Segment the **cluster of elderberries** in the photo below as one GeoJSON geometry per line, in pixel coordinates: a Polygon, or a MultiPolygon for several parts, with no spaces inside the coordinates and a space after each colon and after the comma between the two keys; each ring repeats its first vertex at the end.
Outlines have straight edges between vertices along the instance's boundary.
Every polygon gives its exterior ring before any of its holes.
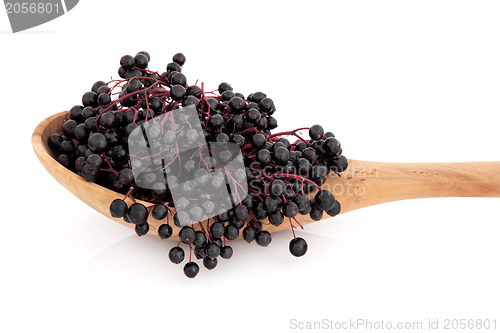
{"type": "MultiPolygon", "coordinates": [[[[123,194],[125,198],[114,200],[110,205],[110,215],[134,224],[139,237],[150,232],[149,216],[162,222],[156,231],[161,239],[168,239],[173,235],[172,221],[179,230],[179,243],[169,251],[169,259],[176,264],[183,262],[186,256],[181,242],[189,247],[189,259],[183,269],[187,277],[196,277],[200,267],[191,257],[192,251],[208,270],[216,267],[218,257],[229,259],[234,251],[226,242],[240,236],[248,242],[254,241],[261,246],[269,246],[271,235],[262,224],[281,225],[287,219],[291,228],[302,227],[296,218],[297,214],[308,215],[313,220],[320,220],[324,212],[332,217],[340,213],[341,207],[331,192],[320,189],[330,172],[337,174],[344,171],[348,164],[338,141],[330,131],[325,133],[321,125],[284,132],[272,133],[278,124],[273,115],[276,110],[273,100],[260,91],[246,96],[235,92],[229,83],[221,83],[216,91],[206,92],[203,85],[188,85],[182,70],[186,57],[178,52],[162,74],[147,69],[150,58],[148,52],[140,52],[134,57],[127,55],[121,58],[118,74],[123,79],[106,82],[98,81],[82,96],[82,105],[73,106],[60,132],[51,134],[48,141],[61,164],[82,176],[85,180],[96,183],[123,194]],[[223,199],[205,189],[227,187],[231,193],[228,209],[221,209],[223,199]],[[193,127],[193,116],[181,111],[185,108],[194,109],[200,127],[197,132],[193,127]],[[241,167],[230,169],[227,164],[240,156],[241,167]],[[306,140],[299,133],[308,130],[310,139],[306,140]],[[196,142],[212,142],[220,145],[202,145],[196,142]],[[125,201],[128,197],[134,202],[129,206],[125,201]],[[135,200],[150,202],[148,207],[135,200]],[[311,201],[309,194],[318,189],[311,201]]],[[[296,256],[303,256],[307,250],[307,242],[293,233],[289,251],[296,256]]]]}

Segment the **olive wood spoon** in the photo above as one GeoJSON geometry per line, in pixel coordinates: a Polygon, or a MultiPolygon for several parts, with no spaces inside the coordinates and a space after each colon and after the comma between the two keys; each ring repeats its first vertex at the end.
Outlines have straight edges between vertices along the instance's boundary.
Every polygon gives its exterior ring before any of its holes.
{"type": "MultiPolygon", "coordinates": [[[[330,173],[328,179],[322,188],[331,191],[342,206],[341,214],[365,207],[382,203],[408,199],[438,197],[500,197],[500,162],[442,163],[389,163],[349,160],[349,168],[338,176],[334,173],[330,173]]],[[[60,130],[64,121],[69,119],[69,112],[65,111],[51,116],[41,122],[36,128],[32,137],[33,148],[38,158],[47,171],[64,187],[88,205],[105,216],[132,229],[136,226],[120,219],[111,217],[109,210],[110,203],[117,198],[123,199],[124,195],[113,191],[96,184],[87,182],[81,177],[63,166],[55,159],[48,146],[47,141],[49,135],[60,130]]],[[[158,221],[150,217],[148,221],[150,225],[149,235],[157,236],[157,228],[167,220],[158,221]]],[[[290,224],[285,222],[277,227],[265,223],[263,228],[271,232],[290,228],[290,224]]],[[[302,225],[314,222],[308,215],[297,215],[297,221],[302,225]]],[[[173,224],[173,217],[169,215],[170,223],[174,231],[172,238],[177,241],[179,228],[173,224]]],[[[153,204],[137,200],[147,207],[153,204]]],[[[199,222],[192,226],[200,230],[199,222]]],[[[127,204],[131,204],[132,200],[128,197],[127,204]]],[[[323,219],[330,218],[325,212],[323,219]]]]}

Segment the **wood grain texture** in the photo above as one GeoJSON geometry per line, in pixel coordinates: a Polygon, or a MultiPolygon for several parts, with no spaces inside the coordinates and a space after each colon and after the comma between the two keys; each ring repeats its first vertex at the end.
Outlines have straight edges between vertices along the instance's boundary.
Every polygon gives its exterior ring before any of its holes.
{"type": "MultiPolygon", "coordinates": [[[[437,197],[500,197],[500,162],[444,163],[387,163],[350,160],[349,168],[339,177],[332,173],[322,188],[331,191],[342,205],[342,214],[361,208],[382,203],[407,199],[437,197]]],[[[88,205],[105,216],[127,227],[134,228],[134,225],[112,217],[109,212],[109,205],[113,200],[118,198],[123,199],[124,195],[110,190],[96,184],[87,182],[81,177],[59,164],[52,154],[47,144],[48,135],[61,130],[63,122],[69,118],[69,112],[61,112],[46,119],[37,126],[32,137],[33,148],[38,158],[47,171],[63,186],[88,205]]],[[[157,236],[157,228],[167,220],[159,221],[149,218],[150,230],[149,235],[157,236]]],[[[265,225],[264,228],[272,232],[290,228],[289,223],[285,222],[279,227],[265,225]]],[[[314,222],[307,216],[298,215],[297,219],[302,225],[314,222]]],[[[174,231],[173,239],[178,239],[179,228],[175,227],[170,216],[170,221],[174,231]]],[[[152,204],[137,200],[147,206],[152,204]]],[[[199,224],[194,224],[195,229],[199,229],[199,224]]],[[[330,218],[325,213],[323,218],[330,218]]],[[[129,205],[133,202],[127,199],[129,205]]]]}

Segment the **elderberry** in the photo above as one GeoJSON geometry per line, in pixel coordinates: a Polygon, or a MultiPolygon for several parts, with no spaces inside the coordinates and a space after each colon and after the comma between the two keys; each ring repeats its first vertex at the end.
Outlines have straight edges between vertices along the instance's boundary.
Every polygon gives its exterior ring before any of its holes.
{"type": "MultiPolygon", "coordinates": [[[[58,162],[86,180],[110,189],[125,197],[110,202],[109,211],[111,216],[133,224],[138,236],[146,235],[152,229],[164,240],[178,233],[181,245],[170,250],[169,257],[172,262],[181,263],[186,256],[182,247],[188,246],[207,269],[215,269],[218,256],[227,259],[233,256],[233,248],[225,243],[240,237],[265,247],[271,242],[271,234],[262,228],[264,223],[270,228],[282,226],[286,217],[295,228],[299,222],[297,215],[308,215],[313,221],[341,213],[341,203],[329,192],[321,188],[326,183],[332,181],[348,168],[349,161],[342,153],[341,144],[332,132],[326,132],[320,124],[285,132],[272,133],[278,126],[275,101],[262,92],[254,92],[245,97],[226,82],[219,84],[218,89],[210,92],[205,84],[191,84],[182,70],[187,58],[181,53],[175,54],[162,75],[148,69],[151,58],[148,52],[142,51],[133,56],[127,55],[120,58],[118,73],[123,80],[97,81],[82,95],[81,104],[71,107],[68,118],[55,133],[49,133],[47,143],[58,162]],[[191,120],[182,112],[175,123],[169,115],[180,108],[196,110],[200,123],[199,129],[185,127],[191,120]],[[223,211],[219,210],[222,197],[214,193],[221,190],[229,192],[231,209],[223,211]],[[235,170],[230,168],[231,161],[241,161],[245,166],[235,170]],[[183,195],[174,202],[173,192],[181,190],[183,195]],[[129,149],[136,144],[144,151],[133,152],[129,149]],[[196,147],[191,152],[179,153],[186,147],[196,147]],[[209,148],[198,147],[197,143],[205,141],[209,148]],[[223,147],[215,153],[213,142],[223,147]],[[175,228],[169,225],[169,218],[173,218],[175,228]],[[162,224],[148,224],[149,213],[153,218],[150,222],[162,224]],[[303,138],[302,130],[309,134],[309,138],[303,138]],[[199,186],[208,186],[211,190],[201,190],[199,186]],[[129,206],[124,201],[128,199],[135,202],[129,206]],[[190,223],[204,221],[203,225],[190,223]],[[141,139],[141,131],[147,141],[141,139]]],[[[307,243],[301,238],[294,238],[290,243],[290,252],[295,256],[302,256],[307,250],[307,243]]],[[[184,267],[185,276],[194,277],[199,273],[199,266],[190,260],[184,267]]]]}
{"type": "Polygon", "coordinates": [[[302,238],[298,237],[291,240],[289,245],[289,249],[291,254],[297,257],[300,257],[304,255],[307,251],[308,247],[307,242],[302,238]]]}

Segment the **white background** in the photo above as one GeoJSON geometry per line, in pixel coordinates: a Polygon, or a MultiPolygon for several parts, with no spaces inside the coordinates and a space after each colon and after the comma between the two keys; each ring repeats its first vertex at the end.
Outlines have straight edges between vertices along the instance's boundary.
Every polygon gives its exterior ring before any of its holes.
{"type": "Polygon", "coordinates": [[[39,165],[30,145],[31,132],[42,119],[80,103],[81,96],[96,81],[116,77],[120,56],[144,50],[151,52],[151,68],[162,71],[174,53],[183,52],[188,58],[183,70],[192,84],[198,78],[213,90],[223,80],[244,94],[262,90],[275,100],[280,130],[320,124],[337,135],[348,158],[396,162],[485,161],[500,160],[500,19],[500,3],[491,1],[147,1],[112,1],[82,0],[69,14],[23,33],[11,34],[6,14],[0,13],[1,163],[1,216],[0,332],[173,332],[177,331],[290,332],[290,319],[301,321],[365,319],[376,321],[423,321],[450,318],[494,318],[500,327],[500,272],[498,263],[500,222],[499,199],[425,199],[391,203],[360,210],[311,225],[298,233],[309,242],[308,255],[297,260],[287,252],[291,232],[276,234],[267,250],[241,241],[233,243],[235,255],[210,272],[203,269],[195,280],[186,279],[181,267],[169,263],[167,253],[174,242],[135,237],[134,231],[105,219],[67,192],[39,165]]]}

